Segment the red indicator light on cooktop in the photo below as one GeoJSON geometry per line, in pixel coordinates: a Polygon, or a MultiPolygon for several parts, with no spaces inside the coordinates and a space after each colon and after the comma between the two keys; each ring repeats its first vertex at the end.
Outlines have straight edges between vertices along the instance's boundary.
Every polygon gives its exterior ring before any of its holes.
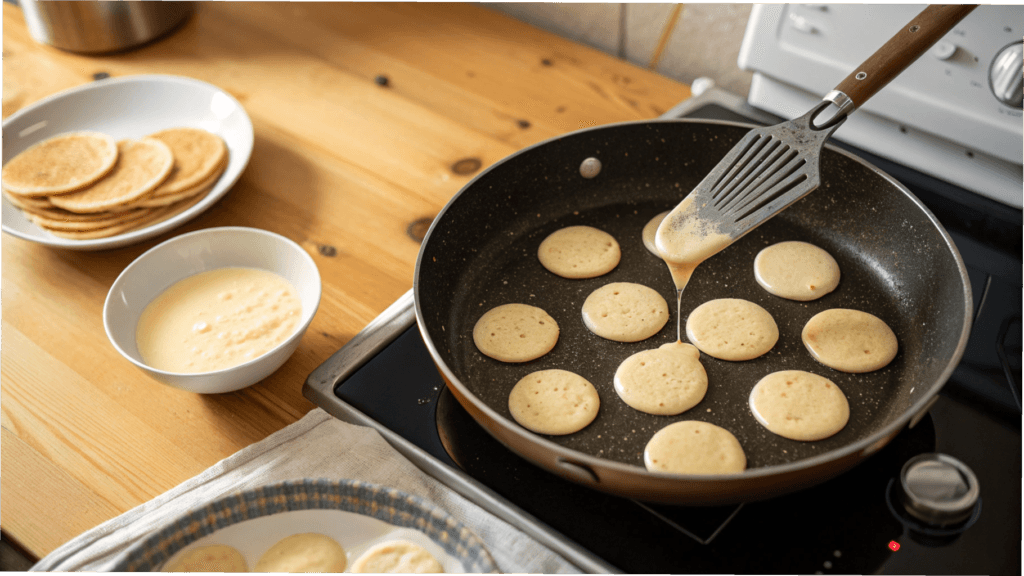
{"type": "Polygon", "coordinates": [[[888,545],[889,548],[894,552],[899,550],[900,546],[899,542],[894,541],[890,541],[888,545]]]}

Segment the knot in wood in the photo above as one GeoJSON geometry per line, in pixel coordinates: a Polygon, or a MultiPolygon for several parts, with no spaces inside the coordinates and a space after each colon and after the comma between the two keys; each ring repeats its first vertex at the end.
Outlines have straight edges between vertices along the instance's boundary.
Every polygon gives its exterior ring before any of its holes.
{"type": "Polygon", "coordinates": [[[480,159],[470,157],[472,158],[466,158],[456,161],[451,167],[452,172],[459,175],[466,175],[473,174],[481,168],[482,164],[480,159]]]}

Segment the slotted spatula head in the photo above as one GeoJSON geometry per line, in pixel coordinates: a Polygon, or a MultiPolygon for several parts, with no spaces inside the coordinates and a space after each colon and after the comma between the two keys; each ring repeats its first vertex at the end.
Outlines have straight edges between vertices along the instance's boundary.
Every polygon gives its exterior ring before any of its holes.
{"type": "Polygon", "coordinates": [[[774,126],[752,129],[663,221],[658,230],[655,242],[662,256],[673,266],[688,265],[695,266],[818,187],[820,183],[819,158],[825,142],[853,111],[906,68],[976,7],[972,5],[933,5],[926,8],[803,116],[774,126]],[[826,120],[819,123],[817,119],[830,106],[836,111],[826,120]]]}
{"type": "Polygon", "coordinates": [[[820,185],[819,160],[822,147],[831,135],[844,121],[845,117],[823,127],[813,125],[813,118],[831,103],[823,102],[802,117],[773,126],[753,129],[745,135],[691,193],[692,199],[686,206],[687,210],[671,214],[669,218],[677,219],[690,218],[716,224],[713,233],[727,236],[733,241],[813,190],[820,185]]]}

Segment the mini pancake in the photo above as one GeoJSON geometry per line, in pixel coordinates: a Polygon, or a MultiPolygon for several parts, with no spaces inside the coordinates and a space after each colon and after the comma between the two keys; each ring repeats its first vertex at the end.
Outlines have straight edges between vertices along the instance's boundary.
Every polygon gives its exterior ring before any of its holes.
{"type": "Polygon", "coordinates": [[[48,207],[32,208],[21,208],[27,217],[33,215],[45,220],[57,222],[94,222],[126,217],[134,214],[149,211],[144,209],[130,205],[126,206],[124,210],[99,212],[93,213],[77,213],[71,212],[49,205],[48,207]]]}
{"type": "Polygon", "coordinates": [[[83,231],[100,229],[110,227],[115,225],[129,223],[142,218],[151,213],[153,209],[138,209],[123,213],[97,213],[103,218],[96,218],[89,220],[82,220],[66,219],[59,217],[51,217],[25,211],[25,217],[36,225],[46,229],[74,231],[83,231]]]}
{"type": "Polygon", "coordinates": [[[761,250],[754,260],[755,280],[770,293],[783,298],[799,301],[809,301],[817,299],[833,291],[838,285],[840,278],[840,269],[834,258],[826,251],[812,244],[795,241],[787,241],[778,243],[761,250]]]}
{"type": "Polygon", "coordinates": [[[661,255],[655,244],[655,239],[658,228],[663,220],[669,214],[668,210],[657,215],[646,224],[642,231],[642,239],[645,246],[652,254],[660,258],[661,255]]]}
{"type": "Polygon", "coordinates": [[[162,569],[163,572],[222,572],[227,573],[248,572],[248,566],[242,554],[236,548],[226,545],[212,545],[197,548],[190,550],[162,569]]]}
{"type": "Polygon", "coordinates": [[[110,136],[95,132],[76,132],[58,135],[33,145],[10,160],[3,168],[1,176],[4,190],[10,193],[32,197],[66,193],[89,185],[101,179],[113,169],[119,157],[118,147],[110,136]]]}
{"type": "Polygon", "coordinates": [[[573,279],[592,278],[608,273],[618,265],[621,257],[620,246],[613,236],[601,230],[588,226],[572,226],[558,230],[550,235],[539,245],[538,258],[546,269],[562,277],[573,279]]]}
{"type": "Polygon", "coordinates": [[[143,139],[138,141],[124,140],[118,143],[119,158],[114,168],[107,176],[88,187],[72,193],[50,197],[50,202],[56,206],[72,212],[87,213],[107,211],[134,202],[154,190],[167,176],[173,164],[173,157],[169,148],[160,141],[152,139],[143,139]]]}
{"type": "Polygon", "coordinates": [[[668,321],[669,313],[668,306],[664,298],[653,289],[639,284],[622,282],[608,284],[592,292],[585,301],[582,308],[583,320],[588,329],[600,337],[619,342],[637,342],[657,334],[668,321]]]}
{"type": "Polygon", "coordinates": [[[138,202],[138,205],[148,207],[161,206],[165,205],[200,194],[204,194],[209,192],[220,178],[228,164],[226,157],[219,167],[217,167],[211,175],[194,186],[177,192],[161,192],[162,186],[138,202]]]}
{"type": "Polygon", "coordinates": [[[29,210],[41,210],[48,209],[53,207],[46,196],[35,197],[25,196],[20,196],[8,192],[4,189],[3,193],[5,198],[15,207],[24,211],[29,210]]]}
{"type": "Polygon", "coordinates": [[[801,334],[803,343],[812,356],[819,362],[826,366],[843,372],[860,373],[877,370],[889,364],[895,357],[898,351],[898,342],[896,336],[886,323],[872,314],[856,310],[844,309],[830,309],[813,316],[804,327],[801,334]]]}
{"type": "Polygon", "coordinates": [[[365,552],[354,562],[350,571],[354,573],[443,573],[443,567],[432,555],[419,545],[408,541],[398,540],[380,543],[370,548],[365,552]]]}
{"type": "Polygon", "coordinates": [[[746,457],[741,445],[733,434],[721,427],[708,423],[696,421],[681,421],[669,425],[655,433],[644,449],[644,464],[649,471],[700,475],[741,473],[746,467],[746,457]]]}
{"type": "Polygon", "coordinates": [[[558,369],[550,369],[531,373],[519,380],[510,393],[509,398],[509,407],[512,417],[522,426],[536,433],[552,435],[562,435],[574,433],[589,425],[596,417],[600,406],[600,399],[595,388],[589,381],[575,373],[558,369]]]}
{"type": "Polygon", "coordinates": [[[228,151],[224,142],[219,136],[203,129],[187,127],[178,127],[160,131],[148,136],[162,142],[169,147],[174,157],[174,165],[168,177],[155,192],[156,195],[172,194],[194,189],[216,172],[222,171],[227,162],[228,151]]]}
{"type": "Polygon", "coordinates": [[[277,542],[260,557],[252,571],[261,572],[342,572],[347,564],[346,553],[340,544],[332,538],[318,533],[302,533],[288,536],[277,542]]]}
{"type": "Polygon", "coordinates": [[[173,205],[152,209],[149,213],[140,218],[98,229],[77,231],[43,228],[54,236],[70,239],[83,240],[109,237],[128,232],[169,219],[193,206],[200,201],[202,196],[182,201],[173,205]]]}
{"type": "Polygon", "coordinates": [[[614,377],[614,388],[622,400],[631,407],[642,412],[658,415],[677,415],[697,405],[705,396],[708,386],[707,375],[699,360],[699,351],[691,345],[680,342],[672,342],[656,349],[641,351],[627,358],[618,368],[614,377]]]}
{"type": "Polygon", "coordinates": [[[766,310],[755,303],[740,299],[717,299],[706,302],[695,309],[689,316],[686,323],[686,332],[688,340],[706,354],[722,360],[735,361],[749,360],[765,354],[775,345],[779,336],[778,328],[774,320],[766,310]]]}
{"type": "Polygon", "coordinates": [[[815,441],[829,437],[840,431],[849,420],[849,404],[843,392],[831,381],[819,375],[799,370],[773,372],[761,379],[752,389],[749,400],[750,409],[758,422],[770,431],[782,437],[800,441],[815,441]]]}
{"type": "Polygon", "coordinates": [[[513,303],[499,306],[488,311],[475,324],[473,332],[474,343],[483,354],[502,362],[517,363],[533,360],[550,352],[558,341],[559,328],[555,320],[542,309],[524,304],[513,303]]]}

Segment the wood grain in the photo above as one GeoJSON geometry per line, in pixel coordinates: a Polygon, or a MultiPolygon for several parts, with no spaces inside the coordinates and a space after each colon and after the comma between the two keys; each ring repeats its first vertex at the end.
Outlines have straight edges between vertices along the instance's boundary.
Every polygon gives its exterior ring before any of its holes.
{"type": "Polygon", "coordinates": [[[95,75],[175,74],[204,79],[239,98],[254,123],[255,145],[250,164],[232,190],[210,210],[168,234],[130,247],[93,253],[54,250],[5,235],[2,242],[2,327],[0,411],[3,456],[2,497],[4,533],[39,558],[81,532],[158,495],[244,447],[292,423],[314,407],[300,393],[306,376],[410,287],[420,239],[427,225],[451,197],[483,168],[521,148],[576,129],[620,121],[652,118],[689,96],[688,87],[472,4],[242,3],[220,2],[199,4],[195,16],[170,37],[130,52],[95,56],[73,55],[32,41],[18,7],[3,3],[4,117],[52,93],[91,81],[95,75]],[[121,270],[144,251],[185,231],[228,225],[252,226],[277,232],[299,242],[315,260],[324,284],[320,308],[297,351],[282,368],[261,383],[231,394],[202,396],[158,385],[118,355],[106,339],[101,314],[107,291],[121,270]]]}

